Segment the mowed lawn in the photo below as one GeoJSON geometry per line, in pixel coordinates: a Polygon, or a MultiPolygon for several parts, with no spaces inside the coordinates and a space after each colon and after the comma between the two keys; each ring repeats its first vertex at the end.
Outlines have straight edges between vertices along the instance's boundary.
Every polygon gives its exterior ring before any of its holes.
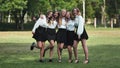
{"type": "MultiPolygon", "coordinates": [[[[54,54],[53,63],[49,63],[48,61],[49,57],[49,51],[47,51],[45,58],[45,63],[42,63],[38,62],[39,58],[39,49],[35,49],[32,51],[30,51],[30,46],[32,42],[36,42],[35,41],[32,37],[31,31],[12,31],[0,32],[0,68],[120,68],[120,28],[111,29],[109,28],[98,28],[94,29],[94,28],[87,27],[87,31],[89,36],[87,43],[89,50],[89,58],[90,62],[89,64],[85,64],[81,63],[84,61],[84,55],[83,50],[81,46],[81,43],[79,43],[78,52],[78,54],[80,62],[78,64],[72,63],[68,63],[68,54],[67,49],[64,49],[62,55],[62,63],[58,63],[57,60],[57,51],[56,49],[57,45],[55,45],[54,54]]],[[[48,43],[48,42],[46,42],[46,46],[50,45],[48,43]]],[[[74,55],[73,58],[74,60],[74,55]]]]}

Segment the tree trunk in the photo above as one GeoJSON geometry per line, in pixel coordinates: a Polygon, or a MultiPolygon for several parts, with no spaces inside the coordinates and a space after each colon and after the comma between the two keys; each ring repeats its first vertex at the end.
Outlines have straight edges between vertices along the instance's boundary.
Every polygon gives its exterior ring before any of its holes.
{"type": "Polygon", "coordinates": [[[83,0],[83,16],[85,22],[85,0],[83,0]]]}
{"type": "Polygon", "coordinates": [[[119,14],[118,10],[119,12],[118,5],[118,4],[116,0],[115,1],[115,5],[116,15],[115,16],[117,24],[116,23],[117,27],[119,27],[119,14]]]}
{"type": "Polygon", "coordinates": [[[8,17],[8,21],[6,22],[11,23],[11,12],[9,11],[8,17]]]}
{"type": "Polygon", "coordinates": [[[117,23],[118,27],[120,27],[120,19],[118,14],[117,23]]]}
{"type": "Polygon", "coordinates": [[[15,20],[16,25],[16,29],[24,30],[24,18],[26,11],[27,10],[23,10],[19,12],[19,10],[14,11],[13,13],[15,20]],[[18,15],[18,13],[19,13],[19,14],[18,15]]]}
{"type": "Polygon", "coordinates": [[[17,11],[14,11],[13,14],[15,19],[16,27],[17,31],[19,28],[19,19],[17,15],[17,11]]]}
{"type": "Polygon", "coordinates": [[[96,22],[96,18],[94,18],[94,25],[95,29],[97,25],[96,22]]]}
{"type": "Polygon", "coordinates": [[[106,18],[106,14],[105,10],[106,8],[105,4],[105,0],[103,0],[103,5],[101,6],[102,12],[102,17],[101,15],[102,19],[101,17],[101,23],[104,24],[105,28],[107,27],[106,18]]]}
{"type": "Polygon", "coordinates": [[[0,12],[0,23],[2,23],[2,12],[0,12]]]}
{"type": "Polygon", "coordinates": [[[25,10],[27,9],[25,9],[21,11],[20,18],[20,29],[23,30],[24,30],[24,17],[27,11],[25,10]]]}
{"type": "Polygon", "coordinates": [[[113,18],[111,18],[110,25],[111,23],[111,28],[113,28],[113,18]]]}

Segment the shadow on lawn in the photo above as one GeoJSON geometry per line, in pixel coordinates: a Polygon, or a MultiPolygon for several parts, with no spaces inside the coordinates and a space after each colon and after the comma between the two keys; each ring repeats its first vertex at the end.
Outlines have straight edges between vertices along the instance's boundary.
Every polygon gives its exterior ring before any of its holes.
{"type": "MultiPolygon", "coordinates": [[[[37,61],[39,57],[39,51],[40,50],[36,49],[32,51],[30,51],[30,44],[32,43],[0,43],[0,64],[13,64],[14,66],[14,64],[18,65],[16,64],[31,65],[38,65],[41,64],[37,61]]],[[[120,62],[118,62],[120,60],[120,53],[119,55],[120,49],[120,45],[115,45],[109,44],[111,45],[103,45],[89,46],[89,52],[90,64],[88,65],[107,65],[105,64],[112,66],[112,65],[114,66],[117,65],[117,64],[114,65],[114,63],[116,63],[117,61],[118,65],[120,64],[120,62]]],[[[43,64],[42,64],[43,66],[47,64],[46,63],[49,65],[51,65],[51,64],[56,66],[59,65],[61,66],[61,65],[57,63],[57,50],[56,52],[55,50],[54,60],[53,58],[54,62],[50,64],[47,62],[49,57],[44,58],[47,59],[44,61],[47,61],[43,64]],[[56,63],[57,65],[55,65],[56,63]]],[[[63,68],[65,64],[69,64],[70,65],[67,61],[68,57],[68,54],[64,54],[67,53],[67,50],[63,52],[63,63],[62,61],[63,66],[63,68]]],[[[79,49],[79,55],[80,60],[84,60],[83,52],[80,52],[81,51],[83,50],[81,49],[79,49]]],[[[81,62],[80,62],[81,64],[83,63],[81,62]]],[[[56,50],[56,46],[55,49],[56,50]]]]}

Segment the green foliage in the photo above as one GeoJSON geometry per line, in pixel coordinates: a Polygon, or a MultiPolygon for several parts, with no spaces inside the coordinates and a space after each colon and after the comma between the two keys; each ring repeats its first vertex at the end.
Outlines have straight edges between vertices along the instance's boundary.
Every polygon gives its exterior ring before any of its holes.
{"type": "MultiPolygon", "coordinates": [[[[71,11],[73,8],[78,7],[81,11],[82,13],[83,7],[83,0],[0,0],[0,12],[1,12],[0,14],[4,13],[5,12],[6,12],[12,16],[14,15],[14,19],[16,19],[16,21],[19,21],[15,18],[19,17],[25,18],[24,17],[25,13],[27,12],[30,17],[34,15],[35,16],[39,16],[40,13],[42,13],[46,14],[47,11],[52,11],[50,10],[54,11],[56,10],[60,11],[62,9],[68,9],[66,10],[71,11]]],[[[120,0],[105,0],[106,2],[105,8],[106,8],[104,13],[102,11],[101,5],[102,6],[104,5],[103,0],[84,0],[86,5],[85,4],[86,8],[85,6],[86,13],[85,16],[86,14],[86,19],[89,18],[93,19],[95,17],[101,19],[101,17],[103,17],[102,15],[104,14],[107,19],[108,18],[116,18],[118,23],[118,17],[120,14],[120,0]]],[[[19,20],[21,19],[19,18],[18,18],[19,20]]]]}
{"type": "Polygon", "coordinates": [[[39,13],[43,13],[49,11],[47,10],[52,10],[48,0],[28,0],[28,5],[27,3],[28,9],[28,11],[30,15],[39,15],[39,13]]]}
{"type": "Polygon", "coordinates": [[[101,4],[103,3],[102,0],[92,0],[91,4],[94,11],[94,17],[100,18],[101,14],[101,4]]]}
{"type": "Polygon", "coordinates": [[[27,8],[26,3],[27,5],[27,0],[2,0],[0,1],[1,5],[0,3],[0,8],[1,10],[0,11],[9,11],[20,10],[24,10],[22,9],[27,8]]]}
{"type": "Polygon", "coordinates": [[[94,16],[95,9],[94,11],[93,8],[91,4],[91,2],[87,2],[86,5],[86,18],[93,18],[94,16]]]}
{"type": "Polygon", "coordinates": [[[107,0],[106,7],[107,5],[107,10],[106,10],[109,16],[109,17],[113,17],[114,18],[116,14],[120,14],[119,11],[120,13],[119,9],[120,11],[120,6],[119,8],[120,4],[120,0],[107,0]]]}
{"type": "Polygon", "coordinates": [[[59,10],[64,9],[71,10],[75,7],[77,6],[77,2],[73,0],[28,0],[28,5],[27,3],[29,14],[32,15],[38,15],[40,13],[46,13],[47,11],[54,10],[52,11],[56,10],[59,10]]]}
{"type": "Polygon", "coordinates": [[[56,7],[52,9],[57,10],[65,9],[70,10],[78,5],[77,4],[74,0],[56,0],[58,1],[54,0],[51,0],[51,6],[53,2],[53,6],[54,6],[56,7]]]}

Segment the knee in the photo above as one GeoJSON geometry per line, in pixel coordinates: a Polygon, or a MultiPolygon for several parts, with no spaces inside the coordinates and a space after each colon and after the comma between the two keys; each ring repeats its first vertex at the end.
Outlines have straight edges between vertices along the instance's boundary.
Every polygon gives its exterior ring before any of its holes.
{"type": "Polygon", "coordinates": [[[55,47],[52,45],[51,44],[50,49],[53,49],[55,47]]]}
{"type": "Polygon", "coordinates": [[[72,48],[70,47],[72,46],[67,46],[68,49],[72,48]]]}
{"type": "Polygon", "coordinates": [[[74,45],[73,46],[74,49],[78,47],[74,45]]]}
{"type": "Polygon", "coordinates": [[[40,46],[39,45],[39,49],[42,49],[44,47],[40,46]]]}
{"type": "Polygon", "coordinates": [[[41,45],[38,46],[39,49],[43,49],[45,47],[41,45]]]}
{"type": "Polygon", "coordinates": [[[62,50],[64,48],[60,47],[59,46],[59,50],[62,50]]]}

